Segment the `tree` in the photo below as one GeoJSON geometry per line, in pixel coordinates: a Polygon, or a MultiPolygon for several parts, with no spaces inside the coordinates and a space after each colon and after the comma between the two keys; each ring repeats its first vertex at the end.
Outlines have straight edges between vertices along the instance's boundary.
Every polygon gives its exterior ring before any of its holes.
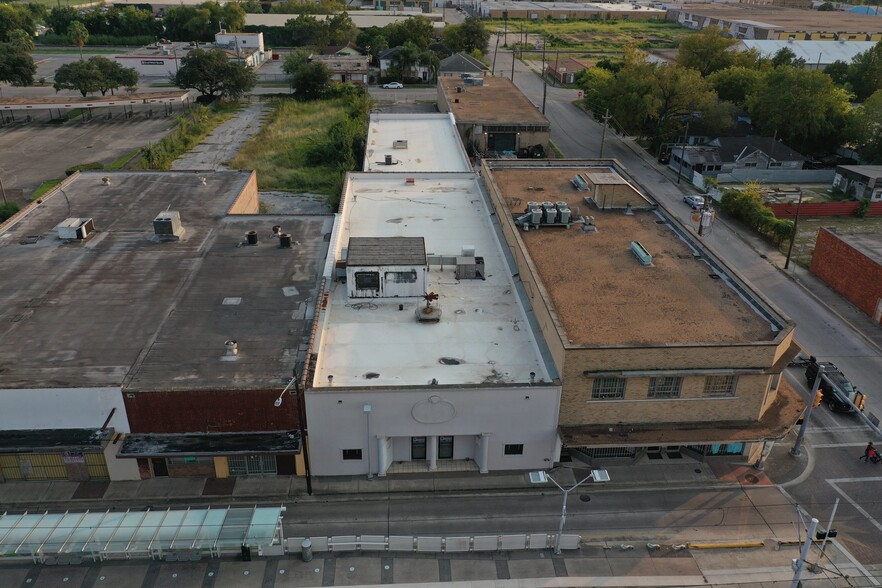
{"type": "Polygon", "coordinates": [[[228,59],[224,51],[220,49],[195,49],[182,59],[180,68],[172,80],[178,87],[188,89],[197,89],[202,95],[212,99],[222,97],[237,99],[253,88],[256,83],[256,76],[252,68],[244,64],[232,62],[228,59]]]}
{"type": "Polygon", "coordinates": [[[869,164],[882,164],[882,90],[878,90],[873,94],[853,113],[851,133],[858,151],[863,161],[869,164]]]}
{"type": "Polygon", "coordinates": [[[292,74],[292,85],[297,99],[306,101],[321,98],[326,91],[330,82],[331,74],[324,64],[317,62],[309,62],[301,65],[294,70],[292,74]]]}
{"type": "Polygon", "coordinates": [[[64,64],[56,70],[54,78],[54,88],[57,92],[61,90],[74,90],[80,92],[84,98],[90,93],[100,91],[104,83],[101,72],[93,61],[82,61],[78,61],[64,64]]]}
{"type": "Polygon", "coordinates": [[[240,0],[239,4],[241,5],[246,14],[263,14],[264,12],[262,5],[256,0],[240,0]]]}
{"type": "Polygon", "coordinates": [[[16,30],[20,29],[31,35],[35,33],[36,22],[34,12],[25,4],[0,3],[0,42],[5,42],[9,40],[12,32],[16,30]]]}
{"type": "Polygon", "coordinates": [[[482,53],[486,51],[490,36],[490,31],[486,29],[481,19],[476,17],[468,17],[461,25],[450,25],[444,28],[442,34],[442,38],[445,45],[455,52],[464,52],[469,53],[475,49],[479,49],[482,53]]]}
{"type": "Polygon", "coordinates": [[[32,53],[34,46],[34,42],[32,36],[23,29],[16,29],[10,33],[9,39],[9,43],[13,48],[28,54],[32,53]]]}
{"type": "Polygon", "coordinates": [[[836,9],[834,5],[832,3],[828,2],[824,2],[824,3],[820,5],[817,9],[819,11],[835,11],[836,9]]]}
{"type": "Polygon", "coordinates": [[[839,145],[844,135],[850,104],[850,95],[844,90],[835,86],[831,78],[821,71],[794,68],[790,66],[779,66],[767,73],[763,80],[748,98],[747,105],[753,121],[765,135],[771,136],[775,133],[794,148],[803,152],[812,152],[816,149],[839,145]]]}
{"type": "Polygon", "coordinates": [[[57,35],[66,35],[71,23],[77,20],[79,15],[75,8],[68,6],[59,6],[50,11],[45,20],[47,26],[57,35]]]}
{"type": "Polygon", "coordinates": [[[15,35],[13,32],[13,41],[8,43],[0,43],[0,83],[6,82],[16,86],[28,86],[33,84],[37,68],[30,54],[30,50],[20,42],[15,41],[15,35]]]}
{"type": "Polygon", "coordinates": [[[296,19],[289,19],[285,25],[285,29],[289,31],[291,42],[293,46],[301,46],[324,47],[328,45],[330,36],[329,28],[326,21],[320,21],[313,16],[300,14],[296,19]]]}
{"type": "Polygon", "coordinates": [[[357,45],[365,49],[370,55],[372,61],[376,61],[379,54],[389,48],[389,45],[385,35],[385,29],[378,27],[370,27],[361,30],[356,39],[357,45]]]}
{"type": "Polygon", "coordinates": [[[861,101],[867,98],[882,87],[882,42],[879,42],[869,50],[854,57],[851,64],[848,77],[857,99],[861,101]]]}
{"type": "Polygon", "coordinates": [[[429,20],[422,16],[417,16],[384,26],[385,35],[390,47],[403,46],[406,42],[410,42],[417,46],[420,51],[427,49],[433,40],[435,35],[433,25],[429,20]]]}
{"type": "Polygon", "coordinates": [[[96,66],[101,74],[101,86],[99,90],[103,96],[109,90],[113,96],[115,89],[120,87],[129,88],[137,87],[139,77],[137,71],[133,68],[125,68],[117,62],[100,56],[96,56],[89,59],[89,62],[96,66]]]}
{"type": "Polygon", "coordinates": [[[309,63],[309,51],[302,49],[297,49],[286,56],[282,66],[283,71],[290,76],[293,76],[296,71],[301,67],[309,63]]]}
{"type": "Polygon", "coordinates": [[[825,67],[824,72],[833,79],[834,83],[839,86],[844,86],[848,83],[849,65],[848,63],[842,60],[837,60],[825,67]]]}
{"type": "Polygon", "coordinates": [[[165,35],[170,39],[180,41],[207,41],[213,39],[215,33],[222,28],[231,32],[241,31],[245,25],[245,10],[238,2],[232,2],[222,6],[216,2],[210,1],[194,6],[173,6],[166,9],[162,23],[165,28],[165,35]]]}
{"type": "Polygon", "coordinates": [[[420,51],[419,47],[415,44],[407,40],[395,56],[396,61],[400,69],[402,78],[409,77],[419,77],[417,76],[410,76],[407,74],[413,74],[413,68],[418,62],[420,51]]]}
{"type": "Polygon", "coordinates": [[[327,20],[328,34],[328,45],[344,45],[356,39],[358,35],[358,29],[346,12],[342,12],[327,20]]]}
{"type": "Polygon", "coordinates": [[[89,35],[88,31],[82,23],[78,21],[73,21],[69,26],[67,32],[70,42],[79,48],[81,61],[83,58],[82,48],[86,43],[88,41],[89,35]]]}
{"type": "Polygon", "coordinates": [[[728,101],[740,108],[745,108],[747,98],[756,88],[763,79],[764,75],[761,71],[744,67],[731,67],[715,72],[706,78],[717,93],[720,100],[728,101]]]}
{"type": "Polygon", "coordinates": [[[720,28],[716,26],[711,26],[703,29],[697,34],[688,36],[680,41],[678,56],[678,63],[683,66],[697,70],[704,76],[732,65],[736,54],[731,50],[739,41],[724,37],[720,28]]]}
{"type": "Polygon", "coordinates": [[[786,47],[783,47],[775,53],[771,59],[772,65],[776,67],[784,65],[792,65],[797,55],[790,49],[786,47]]]}

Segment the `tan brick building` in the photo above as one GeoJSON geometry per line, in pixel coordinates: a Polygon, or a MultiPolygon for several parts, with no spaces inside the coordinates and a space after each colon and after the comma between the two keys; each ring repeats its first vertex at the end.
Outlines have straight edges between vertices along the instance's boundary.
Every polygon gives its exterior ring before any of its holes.
{"type": "Polygon", "coordinates": [[[441,77],[438,81],[438,107],[440,111],[453,113],[460,136],[468,152],[486,156],[516,154],[523,149],[539,145],[546,150],[550,139],[550,125],[547,119],[533,103],[507,78],[490,76],[475,80],[466,80],[455,77],[441,77]]]}
{"type": "Polygon", "coordinates": [[[780,374],[798,350],[793,341],[793,324],[678,222],[644,195],[616,161],[534,161],[484,160],[481,172],[540,330],[545,338],[562,381],[560,432],[564,447],[585,457],[635,457],[647,452],[652,454],[690,452],[694,455],[744,454],[755,460],[764,441],[781,438],[797,420],[805,405],[800,396],[786,385],[780,374]],[[637,253],[652,255],[642,265],[637,253]]]}

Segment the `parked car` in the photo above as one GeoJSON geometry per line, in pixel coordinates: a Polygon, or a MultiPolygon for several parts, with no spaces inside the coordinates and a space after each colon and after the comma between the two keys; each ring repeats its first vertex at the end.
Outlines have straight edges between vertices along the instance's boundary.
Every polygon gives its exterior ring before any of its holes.
{"type": "Polygon", "coordinates": [[[854,404],[863,412],[867,396],[857,390],[844,374],[831,362],[820,362],[812,355],[807,363],[805,374],[807,384],[811,390],[818,373],[820,364],[825,367],[825,379],[819,384],[819,391],[831,410],[835,412],[855,412],[854,404]]]}
{"type": "Polygon", "coordinates": [[[702,196],[694,195],[689,195],[684,197],[684,202],[690,205],[690,207],[694,210],[703,208],[705,205],[705,201],[702,196]]]}
{"type": "Polygon", "coordinates": [[[403,84],[399,82],[390,82],[382,85],[383,89],[403,89],[403,84]]]}

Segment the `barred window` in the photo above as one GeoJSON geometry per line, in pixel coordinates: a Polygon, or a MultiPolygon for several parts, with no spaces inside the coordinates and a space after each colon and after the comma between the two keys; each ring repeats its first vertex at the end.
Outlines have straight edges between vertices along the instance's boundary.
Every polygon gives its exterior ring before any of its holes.
{"type": "Polygon", "coordinates": [[[618,377],[599,377],[594,379],[592,394],[592,399],[620,399],[624,398],[625,384],[625,379],[618,377]]]}
{"type": "Polygon", "coordinates": [[[657,377],[650,379],[648,398],[660,399],[665,398],[679,398],[682,385],[682,377],[657,377]]]}
{"type": "Polygon", "coordinates": [[[735,376],[708,376],[705,381],[704,396],[709,397],[734,397],[738,377],[735,376]]]}

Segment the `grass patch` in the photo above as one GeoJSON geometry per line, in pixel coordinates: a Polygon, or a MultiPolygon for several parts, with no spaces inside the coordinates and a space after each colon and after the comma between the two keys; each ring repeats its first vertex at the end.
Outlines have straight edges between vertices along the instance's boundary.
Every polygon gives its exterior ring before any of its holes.
{"type": "Polygon", "coordinates": [[[548,146],[549,144],[549,148],[554,154],[554,158],[559,159],[564,159],[564,155],[563,154],[559,149],[553,142],[549,141],[548,146]]]}
{"type": "Polygon", "coordinates": [[[44,182],[36,188],[34,192],[30,195],[31,200],[35,200],[39,198],[61,183],[64,180],[61,178],[57,178],[55,179],[51,179],[44,182]]]}
{"type": "MultiPolygon", "coordinates": [[[[29,0],[29,2],[40,5],[46,6],[51,9],[58,6],[58,0],[29,0]]],[[[94,0],[65,0],[64,5],[75,6],[85,4],[93,3],[94,0]]]]}
{"type": "Polygon", "coordinates": [[[257,135],[251,138],[240,150],[229,166],[237,169],[256,169],[261,190],[277,190],[295,192],[307,192],[324,194],[332,204],[339,198],[346,169],[333,162],[319,163],[309,161],[316,147],[326,141],[333,126],[350,118],[352,100],[346,97],[306,102],[277,97],[270,102],[274,110],[257,135]]]}
{"type": "MultiPolygon", "coordinates": [[[[543,35],[548,39],[548,50],[560,50],[620,53],[626,46],[635,45],[643,49],[674,48],[678,46],[680,39],[695,32],[675,23],[660,21],[626,20],[598,20],[560,21],[530,21],[520,20],[508,22],[507,42],[510,47],[522,40],[521,28],[531,36],[543,35]]],[[[500,34],[504,29],[504,22],[498,19],[484,22],[490,27],[500,34]]]]}
{"type": "MultiPolygon", "coordinates": [[[[882,217],[869,217],[862,219],[855,217],[822,217],[818,218],[806,217],[800,217],[791,260],[806,268],[810,265],[813,254],[818,233],[820,227],[834,228],[837,234],[843,235],[871,233],[876,234],[882,233],[882,217]]],[[[780,253],[786,255],[790,241],[785,241],[779,248],[780,253]]]]}
{"type": "Polygon", "coordinates": [[[139,150],[142,156],[141,167],[145,169],[169,169],[173,161],[197,145],[220,124],[229,119],[241,106],[237,103],[226,102],[213,107],[197,106],[191,110],[188,114],[177,117],[177,127],[172,133],[156,143],[150,142],[139,150]]]}
{"type": "Polygon", "coordinates": [[[117,159],[108,165],[106,169],[111,170],[121,170],[124,166],[141,153],[141,149],[137,148],[117,159]]]}

